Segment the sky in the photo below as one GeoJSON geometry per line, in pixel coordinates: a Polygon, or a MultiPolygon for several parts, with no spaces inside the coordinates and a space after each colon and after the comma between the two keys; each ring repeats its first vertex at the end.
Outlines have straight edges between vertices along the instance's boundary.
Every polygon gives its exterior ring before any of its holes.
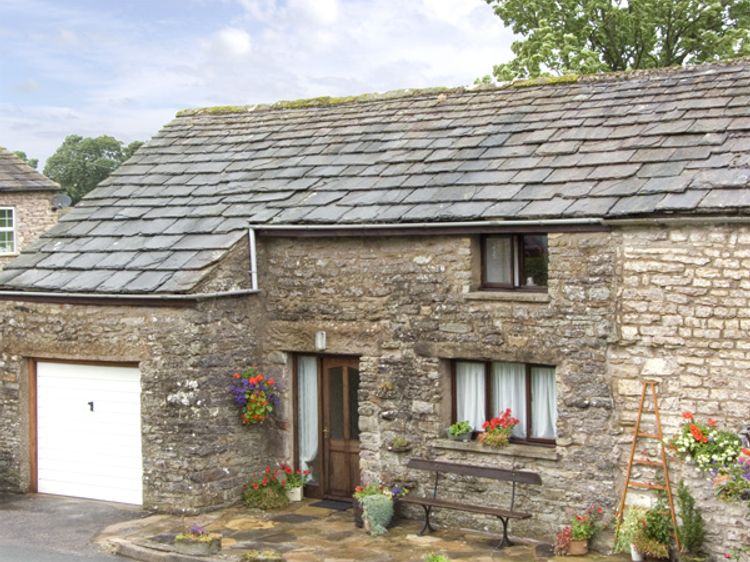
{"type": "Polygon", "coordinates": [[[478,77],[490,73],[493,64],[510,60],[513,36],[484,0],[0,0],[0,146],[25,151],[30,156],[45,161],[70,133],[85,136],[111,135],[122,141],[148,140],[182,108],[205,106],[251,104],[329,95],[338,96],[416,87],[469,85],[478,77]]]}

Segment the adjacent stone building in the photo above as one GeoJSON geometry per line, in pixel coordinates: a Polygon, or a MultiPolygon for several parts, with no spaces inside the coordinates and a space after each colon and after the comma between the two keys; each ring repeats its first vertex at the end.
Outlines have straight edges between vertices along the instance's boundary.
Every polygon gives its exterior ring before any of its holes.
{"type": "Polygon", "coordinates": [[[54,207],[53,199],[59,191],[59,185],[40,174],[10,152],[0,146],[0,269],[22,251],[25,247],[33,242],[46,230],[58,221],[58,211],[54,207]]]}
{"type": "MultiPolygon", "coordinates": [[[[314,471],[310,495],[346,499],[357,482],[405,480],[425,491],[429,476],[407,470],[405,461],[416,456],[538,471],[544,481],[517,501],[536,515],[513,529],[520,535],[548,538],[570,515],[594,502],[614,507],[622,485],[642,379],[658,379],[664,430],[674,432],[687,408],[737,430],[750,420],[750,393],[745,382],[750,350],[746,327],[750,319],[750,64],[742,62],[669,71],[583,78],[570,83],[489,89],[405,92],[375,98],[184,111],[0,275],[0,313],[9,319],[0,330],[0,489],[42,491],[128,501],[161,511],[198,511],[235,502],[247,474],[275,461],[290,461],[314,471]],[[272,422],[261,427],[242,427],[228,390],[231,373],[252,364],[283,383],[284,403],[272,422]],[[522,422],[510,447],[498,450],[447,440],[444,429],[454,420],[469,419],[474,425],[510,406],[522,422]],[[390,445],[396,436],[408,439],[410,450],[396,453],[390,445]]],[[[719,504],[696,472],[674,461],[674,479],[688,478],[706,513],[713,552],[749,542],[746,506],[719,504]]],[[[496,483],[452,478],[445,495],[507,504],[509,490],[496,483]]],[[[441,513],[442,518],[490,527],[494,522],[460,513],[441,513]]]]}

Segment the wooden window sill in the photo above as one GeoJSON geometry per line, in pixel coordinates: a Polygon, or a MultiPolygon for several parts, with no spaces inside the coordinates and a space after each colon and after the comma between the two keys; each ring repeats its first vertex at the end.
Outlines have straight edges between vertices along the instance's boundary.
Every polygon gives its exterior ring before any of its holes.
{"type": "Polygon", "coordinates": [[[550,299],[548,292],[531,292],[515,291],[493,290],[485,290],[481,291],[474,291],[463,294],[466,300],[487,301],[528,302],[533,303],[548,303],[550,299]]]}
{"type": "Polygon", "coordinates": [[[504,447],[500,448],[492,448],[484,446],[475,441],[467,442],[463,442],[446,439],[437,439],[431,442],[433,448],[437,449],[459,451],[500,456],[518,457],[552,461],[557,461],[559,457],[557,451],[556,447],[552,447],[536,446],[527,444],[511,443],[504,447]]]}

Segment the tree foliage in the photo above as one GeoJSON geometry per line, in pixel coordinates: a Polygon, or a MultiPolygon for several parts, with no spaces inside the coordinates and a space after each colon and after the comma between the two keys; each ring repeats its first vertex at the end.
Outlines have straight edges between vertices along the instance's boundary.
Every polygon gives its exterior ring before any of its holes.
{"type": "Polygon", "coordinates": [[[34,158],[28,158],[27,154],[23,151],[15,151],[12,153],[29,166],[35,170],[38,166],[38,159],[34,158]]]}
{"type": "Polygon", "coordinates": [[[516,57],[511,61],[494,67],[493,76],[499,80],[533,77],[549,74],[589,73],[665,67],[718,60],[750,55],[750,0],[485,0],[506,25],[523,38],[513,43],[511,48],[516,57]]]}
{"type": "Polygon", "coordinates": [[[85,138],[78,135],[68,135],[62,144],[47,161],[44,170],[45,175],[60,184],[63,189],[72,199],[74,203],[78,202],[82,197],[107,177],[136,151],[143,143],[139,141],[134,141],[127,145],[113,137],[104,135],[94,138],[85,138]]]}

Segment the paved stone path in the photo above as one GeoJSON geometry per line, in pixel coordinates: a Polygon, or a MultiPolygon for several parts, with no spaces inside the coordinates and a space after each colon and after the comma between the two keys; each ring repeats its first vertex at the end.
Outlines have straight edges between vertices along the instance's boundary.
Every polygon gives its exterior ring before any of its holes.
{"type": "MultiPolygon", "coordinates": [[[[266,512],[241,508],[235,508],[195,517],[155,516],[110,527],[98,537],[100,541],[116,537],[142,544],[156,543],[171,544],[175,534],[194,524],[204,525],[209,531],[223,533],[222,555],[237,558],[246,550],[269,550],[282,553],[287,562],[421,562],[426,554],[433,553],[443,554],[452,560],[523,562],[542,562],[553,558],[548,545],[517,545],[498,552],[495,548],[498,537],[449,528],[423,537],[417,535],[421,525],[416,521],[399,520],[384,537],[371,537],[365,531],[354,526],[351,510],[337,511],[311,506],[312,501],[306,500],[281,510],[266,512]]],[[[586,562],[603,557],[588,556],[586,562]]]]}

